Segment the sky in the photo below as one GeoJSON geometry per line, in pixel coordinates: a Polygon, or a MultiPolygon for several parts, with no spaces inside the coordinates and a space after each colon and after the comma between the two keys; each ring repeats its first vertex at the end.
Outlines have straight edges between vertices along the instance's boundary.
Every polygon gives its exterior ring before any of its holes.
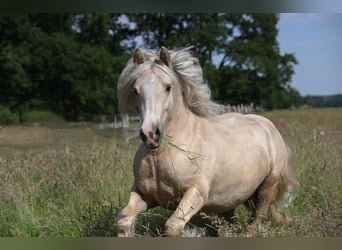
{"type": "Polygon", "coordinates": [[[280,14],[280,18],[278,24],[279,29],[278,38],[281,54],[288,53],[293,53],[299,62],[295,67],[295,73],[292,79],[292,86],[298,90],[302,96],[311,95],[323,95],[342,94],[342,13],[290,13],[286,14],[280,14]]]}

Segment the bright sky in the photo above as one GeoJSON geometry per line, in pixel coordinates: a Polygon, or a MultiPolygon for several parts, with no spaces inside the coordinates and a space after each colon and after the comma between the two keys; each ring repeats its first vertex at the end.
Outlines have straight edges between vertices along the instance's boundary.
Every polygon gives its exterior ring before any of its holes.
{"type": "Polygon", "coordinates": [[[290,13],[288,14],[280,14],[280,18],[278,24],[279,32],[278,37],[281,53],[294,53],[299,62],[295,67],[295,74],[293,77],[292,86],[296,88],[303,96],[308,95],[319,95],[342,94],[342,13],[290,13]]]}

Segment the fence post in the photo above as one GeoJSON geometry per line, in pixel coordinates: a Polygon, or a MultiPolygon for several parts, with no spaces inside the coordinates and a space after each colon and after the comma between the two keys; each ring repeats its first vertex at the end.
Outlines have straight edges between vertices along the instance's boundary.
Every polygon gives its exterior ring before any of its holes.
{"type": "Polygon", "coordinates": [[[126,112],[125,114],[121,114],[122,122],[122,127],[125,128],[129,128],[129,116],[126,112]]]}

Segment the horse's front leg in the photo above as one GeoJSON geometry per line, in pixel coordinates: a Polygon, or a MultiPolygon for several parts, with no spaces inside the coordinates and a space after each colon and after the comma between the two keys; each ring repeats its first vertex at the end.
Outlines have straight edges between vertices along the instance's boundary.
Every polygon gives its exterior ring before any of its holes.
{"type": "Polygon", "coordinates": [[[153,202],[143,197],[134,185],[133,186],[130,193],[130,197],[127,205],[121,211],[118,215],[117,218],[117,236],[120,237],[133,237],[134,235],[134,228],[135,220],[137,215],[146,211],[151,207],[153,206],[153,202]]]}
{"type": "Polygon", "coordinates": [[[168,220],[166,223],[166,235],[174,237],[182,235],[185,224],[203,207],[204,202],[204,198],[201,194],[197,188],[189,188],[184,194],[176,210],[168,220]]]}

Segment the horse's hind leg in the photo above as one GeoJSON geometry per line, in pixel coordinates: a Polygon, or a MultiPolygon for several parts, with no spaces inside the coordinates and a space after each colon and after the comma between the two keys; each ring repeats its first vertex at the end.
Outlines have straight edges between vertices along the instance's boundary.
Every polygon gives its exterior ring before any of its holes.
{"type": "Polygon", "coordinates": [[[129,201],[126,207],[121,210],[117,217],[117,236],[120,237],[130,237],[134,236],[134,225],[136,216],[141,213],[145,212],[149,208],[154,206],[153,203],[143,198],[141,195],[134,186],[133,186],[131,190],[129,201]]]}
{"type": "Polygon", "coordinates": [[[278,190],[279,178],[271,175],[267,177],[258,189],[256,195],[256,200],[255,209],[253,213],[253,219],[252,223],[248,226],[247,231],[247,236],[251,236],[255,235],[258,231],[258,228],[263,219],[267,216],[270,207],[276,196],[277,190],[278,190]]]}

